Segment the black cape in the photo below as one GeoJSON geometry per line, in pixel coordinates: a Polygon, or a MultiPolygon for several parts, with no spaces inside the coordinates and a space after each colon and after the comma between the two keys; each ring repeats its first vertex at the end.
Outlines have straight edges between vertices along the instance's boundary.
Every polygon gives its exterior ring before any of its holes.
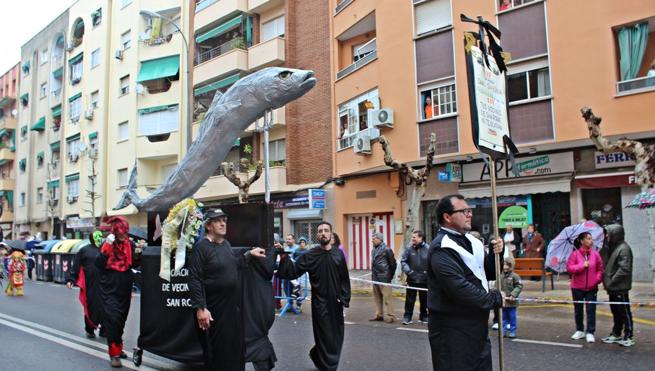
{"type": "Polygon", "coordinates": [[[284,279],[296,279],[308,271],[310,279],[312,296],[311,300],[312,312],[312,321],[315,345],[310,352],[310,357],[319,370],[337,370],[344,337],[344,327],[343,308],[348,307],[351,295],[348,268],[343,254],[336,246],[327,251],[320,247],[315,247],[300,256],[295,263],[285,253],[280,261],[278,275],[284,279]]]}
{"type": "Polygon", "coordinates": [[[100,317],[102,309],[102,300],[99,285],[100,273],[95,263],[100,253],[98,248],[91,245],[87,245],[78,251],[74,259],[67,281],[75,284],[80,287],[80,301],[84,307],[85,319],[88,326],[95,329],[100,324],[100,317]]]}

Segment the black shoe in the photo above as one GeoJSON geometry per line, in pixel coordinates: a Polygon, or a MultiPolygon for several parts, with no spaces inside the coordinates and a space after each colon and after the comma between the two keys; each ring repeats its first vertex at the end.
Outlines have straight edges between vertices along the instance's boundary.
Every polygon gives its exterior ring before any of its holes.
{"type": "Polygon", "coordinates": [[[413,323],[413,321],[409,318],[405,317],[402,322],[403,325],[409,325],[413,323]]]}
{"type": "Polygon", "coordinates": [[[372,322],[377,321],[382,321],[385,319],[382,317],[376,317],[368,320],[372,322]]]}
{"type": "Polygon", "coordinates": [[[420,317],[419,319],[419,323],[423,323],[427,324],[428,322],[428,318],[426,317],[420,317]]]}
{"type": "Polygon", "coordinates": [[[128,357],[127,354],[123,351],[121,351],[120,356],[120,358],[125,359],[129,358],[128,357]]]}
{"type": "Polygon", "coordinates": [[[96,337],[95,333],[93,332],[84,332],[86,333],[86,337],[90,339],[92,339],[96,337]]]}

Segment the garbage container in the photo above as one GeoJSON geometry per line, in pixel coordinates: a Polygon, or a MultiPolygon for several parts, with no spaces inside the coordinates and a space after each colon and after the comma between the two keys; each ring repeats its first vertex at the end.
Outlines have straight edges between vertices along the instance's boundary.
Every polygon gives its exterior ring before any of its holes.
{"type": "Polygon", "coordinates": [[[62,264],[63,276],[64,282],[69,279],[70,270],[73,268],[76,254],[84,247],[90,245],[90,241],[88,239],[84,239],[79,242],[72,247],[68,253],[62,254],[62,264]]]}
{"type": "Polygon", "coordinates": [[[63,241],[59,245],[55,246],[51,252],[54,259],[52,263],[53,269],[53,281],[56,283],[65,283],[67,278],[66,276],[73,259],[74,255],[69,253],[74,246],[83,241],[72,239],[63,241]]]}
{"type": "Polygon", "coordinates": [[[36,264],[36,272],[37,280],[42,281],[52,281],[52,264],[50,250],[62,241],[58,240],[49,240],[42,243],[43,248],[41,249],[34,250],[34,256],[36,264]]]}

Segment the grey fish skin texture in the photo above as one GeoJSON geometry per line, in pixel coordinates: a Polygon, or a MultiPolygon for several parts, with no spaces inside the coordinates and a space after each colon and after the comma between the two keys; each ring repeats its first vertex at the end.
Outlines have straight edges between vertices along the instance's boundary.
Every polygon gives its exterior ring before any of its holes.
{"type": "Polygon", "coordinates": [[[212,174],[217,167],[226,157],[235,141],[248,126],[263,116],[266,111],[279,108],[303,95],[314,87],[316,82],[313,71],[274,67],[266,68],[242,78],[223,94],[217,92],[196,137],[185,156],[173,172],[161,186],[146,197],[142,198],[137,194],[137,160],[132,169],[127,189],[114,209],[118,210],[133,204],[141,212],[151,212],[167,210],[183,199],[193,196],[212,174]]]}

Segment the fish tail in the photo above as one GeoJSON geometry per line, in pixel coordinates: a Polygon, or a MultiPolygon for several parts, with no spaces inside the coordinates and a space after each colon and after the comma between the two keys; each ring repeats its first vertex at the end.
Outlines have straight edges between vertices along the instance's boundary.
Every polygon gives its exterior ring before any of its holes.
{"type": "Polygon", "coordinates": [[[137,162],[135,161],[133,168],[131,172],[128,184],[127,189],[123,194],[119,202],[113,210],[118,210],[126,207],[133,203],[138,209],[142,201],[136,192],[137,184],[137,177],[138,173],[137,168],[137,162]]]}

